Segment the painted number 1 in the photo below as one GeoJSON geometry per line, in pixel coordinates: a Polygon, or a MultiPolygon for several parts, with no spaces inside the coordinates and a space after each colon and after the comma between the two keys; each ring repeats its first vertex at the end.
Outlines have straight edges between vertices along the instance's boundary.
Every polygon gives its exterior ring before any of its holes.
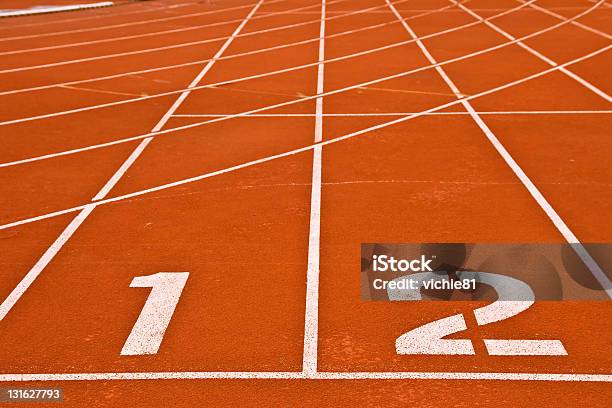
{"type": "Polygon", "coordinates": [[[152,289],[138,318],[121,351],[121,355],[148,355],[157,353],[168,325],[176,307],[189,275],[189,272],[161,272],[152,275],[136,277],[132,280],[130,287],[148,287],[152,289]]]}

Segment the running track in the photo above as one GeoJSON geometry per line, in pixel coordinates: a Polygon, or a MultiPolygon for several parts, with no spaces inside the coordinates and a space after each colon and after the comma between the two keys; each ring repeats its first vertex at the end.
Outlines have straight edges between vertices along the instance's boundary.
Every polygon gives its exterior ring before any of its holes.
{"type": "MultiPolygon", "coordinates": [[[[0,380],[5,384],[62,386],[71,405],[192,406],[201,400],[213,405],[309,406],[313,405],[466,406],[506,404],[510,406],[603,406],[612,396],[610,303],[606,300],[583,302],[539,302],[518,317],[483,327],[468,319],[468,330],[459,337],[473,340],[474,356],[397,356],[394,340],[405,331],[451,314],[472,312],[474,302],[381,303],[360,301],[358,273],[360,242],[611,242],[612,178],[610,43],[612,9],[606,1],[426,0],[237,0],[217,1],[159,0],[94,10],[0,19],[0,209],[1,278],[0,283],[0,380]],[[189,272],[189,278],[156,355],[120,355],[150,290],[129,287],[134,278],[162,272],[189,272]],[[561,339],[568,356],[488,356],[483,337],[561,339]]],[[[598,283],[611,293],[610,278],[585,251],[580,255],[598,283]]]]}

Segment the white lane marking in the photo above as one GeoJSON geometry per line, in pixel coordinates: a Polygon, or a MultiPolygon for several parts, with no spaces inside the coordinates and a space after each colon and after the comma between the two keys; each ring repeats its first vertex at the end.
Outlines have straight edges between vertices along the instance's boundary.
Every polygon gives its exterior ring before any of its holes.
{"type": "MultiPolygon", "coordinates": [[[[237,6],[219,9],[167,17],[141,20],[117,24],[106,25],[79,29],[59,31],[52,32],[0,38],[0,42],[15,40],[19,40],[31,38],[42,38],[52,36],[88,32],[116,28],[129,27],[137,25],[142,25],[175,20],[185,18],[196,17],[211,14],[218,14],[230,11],[238,10],[246,8],[251,8],[253,4],[249,4],[245,5],[237,6]]],[[[270,4],[287,1],[288,0],[271,0],[266,4],[270,4]]],[[[117,15],[113,13],[113,15],[105,16],[95,16],[95,18],[104,17],[113,17],[117,15]]],[[[155,10],[144,10],[148,12],[155,10]]],[[[11,27],[3,27],[7,29],[11,27]]]]}
{"type": "Polygon", "coordinates": [[[89,9],[113,6],[115,4],[111,1],[105,1],[96,3],[55,6],[42,6],[25,9],[9,10],[0,10],[0,18],[9,17],[25,16],[43,14],[89,9]]]}
{"type": "MultiPolygon", "coordinates": [[[[48,63],[12,68],[8,68],[0,70],[0,74],[19,72],[76,64],[86,62],[96,61],[119,57],[136,55],[154,52],[205,44],[224,40],[229,37],[224,36],[163,46],[116,53],[112,54],[98,55],[94,56],[48,63]]],[[[272,32],[285,30],[312,24],[318,22],[318,20],[309,20],[311,21],[302,22],[244,33],[239,37],[249,37],[272,32]]],[[[349,14],[329,17],[330,20],[345,17],[351,14],[358,14],[363,11],[358,10],[349,14]]],[[[120,38],[122,39],[133,38],[139,38],[136,36],[120,38]]],[[[346,0],[335,0],[338,1],[348,1],[346,0]]],[[[138,35],[141,37],[147,35],[138,35]]],[[[398,0],[401,1],[409,1],[407,0],[398,0]]],[[[90,41],[88,44],[94,43],[90,41]]]]}
{"type": "Polygon", "coordinates": [[[188,278],[190,272],[160,272],[152,275],[135,277],[129,287],[151,288],[149,296],[120,353],[122,355],[149,355],[157,353],[188,278]]]}
{"type": "MultiPolygon", "coordinates": [[[[142,139],[151,136],[158,136],[164,134],[171,133],[225,120],[246,116],[255,113],[311,100],[321,96],[327,96],[370,85],[405,76],[440,66],[453,63],[509,46],[515,42],[510,41],[492,47],[447,60],[435,65],[429,65],[391,75],[366,82],[327,92],[320,95],[314,95],[238,113],[225,117],[164,130],[102,143],[85,147],[18,160],[10,162],[0,163],[0,167],[6,167],[86,151],[142,139]]],[[[318,64],[314,63],[298,67],[294,67],[265,74],[261,74],[218,83],[194,87],[193,90],[213,87],[222,84],[233,83],[291,71],[318,64]]],[[[0,125],[5,125],[73,113],[73,110],[33,117],[0,122],[0,125]]],[[[126,100],[109,104],[77,109],[76,111],[83,111],[127,103],[136,101],[134,100],[126,100]]],[[[562,22],[520,39],[529,38],[551,30],[568,22],[562,22]]],[[[366,51],[325,61],[325,63],[351,58],[358,54],[362,55],[369,54],[372,50],[366,51]]],[[[139,100],[173,94],[180,91],[173,91],[148,97],[139,98],[139,100]]],[[[597,6],[590,9],[573,18],[577,18],[581,15],[586,14],[597,6]]],[[[489,18],[501,17],[500,14],[489,18]]],[[[414,42],[413,39],[406,42],[414,42]]],[[[470,23],[477,24],[480,22],[470,23]]]]}
{"type": "MultiPolygon", "coordinates": [[[[204,63],[210,61],[210,58],[206,59],[198,60],[178,64],[166,65],[134,71],[121,72],[117,74],[82,79],[73,81],[59,82],[52,84],[35,86],[27,88],[12,89],[5,91],[0,91],[0,95],[9,95],[19,93],[36,91],[69,85],[73,85],[101,81],[135,75],[186,67],[204,63]]],[[[319,37],[298,41],[277,45],[272,47],[260,48],[255,50],[242,52],[223,56],[219,60],[231,59],[297,46],[319,41],[319,37]]],[[[377,24],[366,26],[331,34],[324,38],[328,39],[334,38],[393,25],[398,23],[396,19],[377,24]]],[[[455,7],[453,3],[439,9],[409,16],[405,20],[411,20],[437,13],[442,10],[455,7]]],[[[460,26],[455,28],[458,29],[463,28],[460,26]]],[[[180,93],[180,90],[175,91],[180,93]]],[[[353,14],[356,12],[349,12],[353,14]]]]}
{"type": "MultiPolygon", "coordinates": [[[[319,284],[320,262],[320,227],[321,205],[322,157],[322,148],[319,144],[313,150],[313,158],[310,215],[309,228],[308,260],[307,271],[304,334],[303,361],[303,373],[309,377],[317,373],[318,351],[319,284]]],[[[316,93],[319,95],[324,93],[324,75],[325,45],[325,23],[326,1],[322,0],[321,7],[321,21],[320,25],[318,57],[317,82],[316,93]]],[[[315,101],[315,121],[314,144],[320,143],[323,139],[323,97],[318,97],[315,101]]]]}
{"type": "MultiPolygon", "coordinates": [[[[562,72],[608,102],[612,102],[612,97],[605,92],[578,75],[565,68],[561,68],[560,71],[562,72]]],[[[515,40],[516,38],[490,21],[483,21],[484,18],[467,7],[454,0],[449,0],[475,18],[481,21],[486,25],[501,35],[510,40],[515,40]]],[[[557,63],[523,42],[519,41],[516,44],[541,60],[552,66],[557,66],[557,63]]]]}
{"type": "MultiPolygon", "coordinates": [[[[96,195],[92,199],[93,203],[85,205],[80,213],[71,222],[46,252],[42,256],[33,267],[0,305],[0,321],[2,321],[16,303],[68,240],[96,207],[104,198],[127,171],[148,145],[153,138],[144,138],[130,155],[96,195]]],[[[177,99],[153,129],[161,129],[195,86],[212,67],[216,60],[213,59],[206,65],[177,99]]],[[[240,25],[235,29],[234,34],[238,34],[265,0],[259,0],[240,25]]],[[[232,36],[225,42],[216,55],[221,56],[236,36],[232,36]]]]}
{"type": "MultiPolygon", "coordinates": [[[[95,204],[102,205],[127,200],[153,192],[160,191],[217,176],[282,158],[306,152],[313,149],[317,144],[313,144],[304,147],[269,156],[226,168],[165,184],[102,200],[95,204]]],[[[370,132],[414,119],[436,111],[460,104],[463,100],[456,100],[434,107],[424,111],[379,124],[354,132],[325,140],[318,144],[324,146],[348,140],[370,132]]],[[[488,95],[543,76],[549,73],[556,71],[559,67],[554,67],[485,91],[466,97],[465,100],[470,100],[488,95]]],[[[6,229],[74,212],[82,209],[87,205],[81,205],[28,218],[1,225],[0,230],[6,229]]],[[[612,49],[612,44],[562,64],[566,66],[583,61],[612,49]]]]}
{"type": "Polygon", "coordinates": [[[433,355],[475,355],[475,351],[471,341],[467,339],[445,339],[446,336],[459,332],[467,330],[466,322],[462,314],[456,314],[451,316],[445,317],[422,325],[403,334],[397,338],[395,343],[396,353],[400,355],[412,355],[416,354],[433,355]]]}
{"type": "MultiPolygon", "coordinates": [[[[158,31],[114,37],[70,43],[47,46],[13,50],[0,52],[0,56],[5,55],[15,55],[25,53],[77,47],[86,45],[90,45],[149,37],[161,35],[172,34],[232,24],[243,21],[242,17],[237,19],[227,20],[218,22],[203,24],[158,31]]],[[[304,25],[311,24],[319,20],[312,20],[310,21],[302,22],[285,26],[281,26],[286,28],[293,27],[298,27],[304,25]]],[[[202,43],[219,41],[227,39],[227,35],[213,38],[205,39],[202,43]]],[[[287,14],[294,10],[299,10],[306,9],[318,6],[318,4],[279,12],[279,14],[287,14]]],[[[268,15],[258,15],[252,19],[259,19],[269,17],[268,15]]],[[[255,34],[245,33],[240,36],[249,36],[255,34]]],[[[349,0],[336,0],[333,2],[343,2],[349,0]]],[[[275,30],[284,29],[280,27],[276,27],[275,30]]],[[[402,2],[407,0],[399,0],[402,2]]]]}
{"type": "MultiPolygon", "coordinates": [[[[460,95],[461,93],[454,83],[440,66],[435,66],[438,72],[449,87],[457,96],[459,101],[470,114],[473,119],[483,132],[495,149],[518,178],[558,230],[572,247],[592,273],[606,292],[608,297],[612,298],[612,282],[586,250],[567,225],[541,193],[499,140],[485,123],[472,106],[468,98],[462,99],[460,95]],[[575,250],[577,246],[580,250],[575,250]]],[[[417,44],[420,48],[428,60],[433,64],[438,64],[436,61],[416,34],[410,27],[407,22],[403,21],[402,24],[409,34],[416,39],[417,44]]],[[[401,19],[401,15],[389,0],[385,0],[398,19],[401,19]]],[[[564,66],[557,64],[552,64],[553,68],[561,70],[565,69],[564,66]]]]}
{"type": "MultiPolygon", "coordinates": [[[[478,111],[478,115],[569,115],[611,114],[612,110],[545,110],[541,111],[478,111]]],[[[323,113],[322,117],[367,117],[390,116],[404,116],[414,114],[418,112],[377,112],[373,113],[369,112],[361,113],[323,113]]],[[[316,114],[302,113],[281,113],[279,114],[256,114],[246,115],[245,117],[257,118],[260,117],[312,117],[316,114]]],[[[231,116],[229,114],[176,114],[172,117],[179,118],[219,117],[231,116]]],[[[433,112],[425,114],[425,116],[450,116],[457,115],[461,116],[470,114],[469,112],[463,111],[451,112],[433,112]]]]}
{"type": "Polygon", "coordinates": [[[515,340],[483,339],[485,346],[489,355],[502,356],[562,356],[568,354],[562,343],[558,340],[529,340],[525,339],[519,340],[515,340]]]}
{"type": "MultiPolygon", "coordinates": [[[[577,21],[573,21],[571,24],[596,34],[602,36],[607,39],[612,39],[612,36],[606,33],[581,23],[577,21]]],[[[566,20],[567,18],[559,14],[553,12],[549,9],[544,8],[536,4],[532,3],[530,7],[537,10],[561,20],[566,20]]],[[[611,7],[605,2],[601,4],[606,7],[611,7]]],[[[524,0],[517,0],[521,3],[524,3],[524,0]]],[[[596,3],[596,0],[589,0],[593,3],[596,3]]]]}
{"type": "MultiPolygon", "coordinates": [[[[539,373],[517,372],[519,373],[501,372],[319,372],[307,379],[324,380],[404,380],[408,379],[421,380],[460,380],[523,381],[570,382],[612,382],[612,374],[539,373]]],[[[194,372],[109,372],[103,373],[25,374],[0,374],[0,382],[60,381],[98,381],[121,380],[166,380],[179,379],[183,380],[214,379],[276,379],[283,380],[306,379],[305,373],[299,372],[194,372]]]]}
{"type": "MultiPolygon", "coordinates": [[[[182,89],[161,93],[90,106],[51,113],[9,120],[0,122],[0,126],[8,125],[78,113],[104,108],[143,101],[180,93],[184,90],[182,89]]],[[[318,62],[305,64],[248,76],[236,78],[215,83],[202,85],[192,89],[196,90],[205,89],[272,76],[317,66],[318,62]]],[[[330,63],[345,60],[386,50],[414,42],[414,40],[406,40],[379,47],[325,60],[324,63],[330,63]]],[[[510,45],[513,42],[508,42],[486,49],[454,59],[444,62],[449,63],[454,62],[510,45]]],[[[482,23],[478,21],[427,35],[420,39],[432,38],[438,36],[482,23]]],[[[513,12],[527,5],[523,5],[514,9],[508,10],[500,14],[489,17],[489,19],[494,19],[513,12]]],[[[543,31],[550,30],[566,23],[560,23],[557,25],[549,28],[543,31]]],[[[367,85],[375,82],[368,82],[354,88],[358,88],[362,85],[367,85]]],[[[529,36],[539,35],[542,32],[533,33],[529,36]]],[[[247,53],[251,55],[255,53],[254,51],[247,53]]],[[[406,73],[402,73],[398,75],[406,75],[406,73]]],[[[5,93],[10,93],[15,91],[8,91],[5,93]]],[[[246,52],[240,56],[247,55],[246,52]]],[[[383,81],[385,79],[381,79],[377,82],[383,81]]],[[[316,98],[315,95],[310,98],[316,98]]],[[[536,0],[529,0],[532,2],[536,0]]]]}

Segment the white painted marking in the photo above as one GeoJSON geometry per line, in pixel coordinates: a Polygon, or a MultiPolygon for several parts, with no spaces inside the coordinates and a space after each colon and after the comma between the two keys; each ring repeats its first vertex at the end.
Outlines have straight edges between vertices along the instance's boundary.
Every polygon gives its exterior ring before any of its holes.
{"type": "MultiPolygon", "coordinates": [[[[561,72],[573,79],[588,89],[608,102],[612,102],[612,97],[605,92],[578,75],[565,68],[560,68],[561,72]]],[[[501,35],[510,40],[516,40],[516,38],[490,21],[484,21],[484,18],[467,7],[454,0],[449,0],[475,18],[481,21],[486,25],[501,35]]],[[[557,63],[521,41],[518,41],[516,44],[541,60],[552,66],[557,66],[557,63]]]]}
{"type": "MultiPolygon", "coordinates": [[[[612,36],[606,33],[581,23],[577,21],[572,21],[571,24],[601,36],[607,39],[612,39],[612,36]]],[[[544,13],[552,16],[561,20],[566,20],[567,18],[562,15],[553,12],[549,9],[544,8],[534,3],[529,6],[536,10],[540,11],[544,13]]],[[[602,5],[606,7],[610,7],[611,6],[604,2],[603,3],[595,1],[590,2],[598,5],[598,7],[602,5]]],[[[520,2],[525,2],[522,0],[517,0],[520,2]]]]}
{"type": "MultiPolygon", "coordinates": [[[[444,339],[444,337],[467,330],[466,323],[462,314],[457,314],[451,316],[435,320],[415,328],[397,338],[396,343],[396,353],[402,355],[413,355],[417,354],[434,355],[471,355],[475,353],[471,340],[461,339],[444,339]]],[[[534,304],[534,294],[530,287],[524,282],[508,276],[484,272],[463,271],[459,273],[460,279],[474,280],[491,286],[497,293],[497,301],[474,310],[477,324],[481,326],[508,319],[525,311],[534,304]]],[[[531,355],[535,356],[550,355],[568,355],[562,344],[559,340],[524,340],[484,340],[490,355],[531,355]]],[[[386,289],[390,301],[416,301],[421,300],[421,289],[427,281],[449,281],[449,276],[428,272],[402,276],[392,280],[396,282],[408,278],[416,285],[416,289],[386,289]]]]}
{"type": "Polygon", "coordinates": [[[12,17],[33,15],[72,11],[114,6],[114,3],[110,1],[105,1],[103,2],[84,4],[58,6],[42,6],[25,9],[11,10],[0,10],[0,18],[7,17],[12,17]]]}
{"type": "MultiPolygon", "coordinates": [[[[523,83],[543,76],[549,73],[556,71],[559,67],[553,67],[534,74],[470,96],[431,108],[421,112],[406,116],[333,138],[329,138],[318,144],[313,144],[281,153],[203,174],[169,183],[102,200],[95,205],[102,205],[132,199],[153,192],[160,191],[202,180],[282,158],[310,151],[316,146],[325,146],[354,138],[367,133],[411,120],[439,110],[460,104],[464,100],[470,100],[485,96],[523,83]]],[[[82,205],[53,212],[0,225],[0,230],[8,229],[14,227],[82,210],[86,205],[82,205]]],[[[567,66],[588,59],[612,49],[612,45],[608,45],[576,59],[567,62],[562,65],[567,66]]]]}
{"type": "MultiPolygon", "coordinates": [[[[143,101],[179,93],[185,91],[182,89],[134,98],[63,111],[4,121],[0,122],[0,126],[9,125],[89,111],[143,101]]],[[[271,76],[277,75],[317,66],[318,62],[306,64],[233,79],[195,87],[191,90],[206,89],[271,76]]],[[[345,60],[386,50],[415,42],[414,38],[363,51],[334,58],[324,61],[325,64],[345,60]]],[[[499,49],[512,44],[517,41],[501,44],[469,54],[442,62],[440,65],[456,62],[499,49]]],[[[343,90],[354,89],[391,79],[432,68],[432,66],[426,66],[376,80],[345,88],[343,90]]],[[[480,20],[427,35],[419,39],[426,39],[435,37],[475,25],[481,24],[480,20]]],[[[530,38],[554,29],[568,22],[563,22],[526,36],[520,39],[530,38]]],[[[526,6],[525,4],[518,7],[490,17],[488,19],[496,19],[526,6]]],[[[315,99],[317,95],[288,102],[286,104],[298,103],[306,100],[315,99]]],[[[286,105],[273,105],[259,110],[270,109],[286,105]]],[[[587,14],[595,6],[583,13],[587,14]]]]}
{"type": "MultiPolygon", "coordinates": [[[[31,34],[0,38],[0,42],[33,38],[42,38],[51,36],[89,32],[96,31],[141,25],[152,25],[155,23],[170,21],[179,19],[202,16],[210,14],[219,14],[230,11],[238,10],[246,8],[252,8],[252,4],[242,5],[199,12],[159,18],[140,20],[117,24],[104,25],[100,25],[93,27],[44,33],[31,34]]],[[[288,0],[271,0],[266,3],[267,5],[286,1],[288,0]]],[[[92,16],[88,18],[95,18],[108,17],[110,16],[92,16]]],[[[84,19],[72,19],[70,21],[81,21],[84,19]]],[[[115,12],[111,16],[123,15],[115,12]]],[[[137,12],[149,12],[152,10],[145,10],[137,12]]],[[[11,28],[9,27],[0,27],[0,28],[11,28]]],[[[189,5],[194,3],[189,3],[189,5]]]]}
{"type": "MultiPolygon", "coordinates": [[[[255,113],[306,101],[314,99],[321,96],[327,96],[339,93],[369,85],[409,75],[413,73],[420,72],[437,66],[441,66],[459,61],[513,44],[515,42],[507,42],[492,47],[459,57],[454,58],[435,65],[429,65],[400,73],[332,91],[326,92],[320,95],[310,96],[294,100],[239,113],[220,118],[172,128],[154,133],[154,132],[89,146],[81,148],[73,149],[10,162],[0,163],[0,167],[6,167],[78,153],[85,151],[106,147],[141,139],[151,136],[157,136],[197,127],[208,124],[239,117],[243,117],[255,113]]],[[[547,28],[522,38],[521,39],[535,36],[551,30],[566,23],[566,21],[547,28]]],[[[564,66],[584,60],[584,57],[562,64],[564,66]]],[[[591,57],[605,51],[605,49],[601,49],[587,55],[591,57]]],[[[572,18],[577,18],[586,14],[595,7],[592,8],[572,18]]],[[[212,86],[210,85],[203,85],[205,86],[194,87],[193,90],[212,86]]],[[[239,80],[251,79],[262,76],[257,76],[245,78],[239,80]]],[[[422,111],[419,115],[427,114],[430,111],[422,111]]],[[[177,93],[174,91],[165,94],[172,94],[177,93]]],[[[8,121],[0,124],[8,124],[8,121]]],[[[498,15],[490,18],[502,16],[498,15]]]]}
{"type": "Polygon", "coordinates": [[[484,342],[489,355],[504,356],[564,356],[568,354],[563,345],[559,340],[507,340],[485,339],[484,342]]]}
{"type": "MultiPolygon", "coordinates": [[[[461,93],[456,86],[443,70],[440,65],[436,65],[436,68],[449,87],[457,96],[459,101],[470,114],[473,119],[489,140],[493,146],[529,192],[566,240],[567,242],[571,244],[575,251],[598,281],[611,299],[612,297],[612,283],[605,273],[601,269],[569,228],[513,158],[473,108],[469,101],[470,98],[461,98],[461,93]]],[[[407,22],[403,21],[402,24],[413,38],[414,38],[428,60],[434,65],[438,63],[429,52],[413,30],[409,26],[407,22]]],[[[393,11],[397,18],[401,20],[401,16],[390,2],[386,0],[391,10],[393,11]]],[[[559,70],[564,69],[567,64],[559,65],[555,63],[552,67],[559,70]]],[[[518,42],[522,39],[513,39],[512,42],[518,42]]],[[[602,1],[592,7],[597,7],[602,1]]],[[[567,19],[566,23],[571,20],[567,19]]]]}
{"type": "MultiPolygon", "coordinates": [[[[600,114],[611,114],[612,110],[544,110],[542,111],[478,111],[478,115],[567,115],[600,114]]],[[[324,113],[322,117],[374,117],[397,116],[403,116],[416,114],[417,112],[365,112],[361,113],[324,113]]],[[[256,114],[246,115],[245,117],[257,118],[262,117],[275,117],[279,118],[286,117],[314,117],[316,114],[302,113],[281,113],[277,114],[256,114]]],[[[194,118],[207,117],[223,117],[230,116],[230,114],[176,114],[172,117],[194,118]]],[[[461,111],[454,111],[450,112],[432,112],[423,115],[425,116],[460,116],[469,115],[469,112],[461,111]]]]}
{"type": "MultiPolygon", "coordinates": [[[[45,51],[83,46],[135,39],[169,34],[173,34],[232,24],[243,21],[242,17],[237,19],[227,20],[198,25],[190,25],[183,27],[166,30],[106,38],[47,46],[13,50],[0,52],[0,56],[5,55],[13,55],[31,52],[45,51]]],[[[316,22],[319,20],[314,20],[268,29],[273,31],[280,30],[292,27],[298,27],[316,22]]],[[[204,39],[200,44],[224,40],[230,38],[226,36],[204,39]]],[[[314,7],[319,5],[313,5],[279,12],[279,14],[287,14],[294,10],[300,10],[314,7]]],[[[260,32],[254,31],[255,32],[243,34],[239,36],[250,36],[258,34],[260,32]]],[[[271,16],[265,15],[258,15],[252,19],[261,19],[271,16]]],[[[334,3],[343,2],[349,0],[335,0],[334,3]]],[[[400,0],[403,2],[409,0],[400,0]]],[[[266,30],[263,32],[270,32],[266,30]]]]}
{"type": "MultiPolygon", "coordinates": [[[[320,260],[320,227],[321,203],[322,155],[322,146],[316,146],[313,150],[313,163],[309,231],[307,278],[304,333],[303,366],[303,373],[309,377],[317,373],[318,351],[319,286],[320,260]]],[[[317,95],[324,94],[324,75],[325,45],[325,24],[326,0],[321,1],[321,14],[319,38],[317,81],[317,95]]],[[[315,122],[314,143],[321,143],[323,133],[323,97],[318,97],[315,101],[315,122]]]]}
{"type": "Polygon", "coordinates": [[[427,355],[474,355],[475,353],[471,340],[465,339],[443,339],[443,337],[459,332],[467,330],[465,319],[461,314],[456,314],[427,323],[403,334],[396,339],[395,345],[397,354],[404,355],[424,354],[427,355]]]}
{"type": "MultiPolygon", "coordinates": [[[[90,214],[96,206],[110,191],[122,177],[149,144],[153,138],[145,138],[135,149],[97,194],[93,198],[94,203],[87,204],[52,245],[43,255],[9,295],[0,305],[0,321],[1,321],[59,251],[90,214]]],[[[213,59],[205,66],[178,98],[155,126],[153,132],[161,129],[195,86],[212,67],[216,60],[213,59]]],[[[234,34],[238,33],[262,4],[264,0],[259,0],[244,20],[235,30],[234,34]]],[[[225,42],[216,55],[220,56],[236,37],[233,35],[225,42]]]]}
{"type": "MultiPolygon", "coordinates": [[[[513,373],[489,372],[319,372],[307,379],[321,380],[454,380],[503,381],[534,381],[557,382],[612,382],[612,374],[541,373],[527,373],[523,372],[513,373]]],[[[179,379],[183,380],[210,379],[245,379],[250,380],[261,379],[268,380],[272,379],[285,380],[306,379],[305,373],[300,372],[109,372],[105,373],[25,374],[0,374],[1,382],[61,381],[107,381],[130,380],[168,380],[179,379]]]]}
{"type": "Polygon", "coordinates": [[[150,293],[140,314],[121,351],[120,355],[149,355],[157,353],[188,278],[189,272],[162,272],[151,275],[135,277],[129,287],[152,288],[150,293]]]}
{"type": "MultiPolygon", "coordinates": [[[[535,294],[525,282],[509,276],[484,272],[465,271],[460,273],[461,279],[474,279],[478,282],[491,286],[497,293],[497,301],[474,310],[474,314],[477,322],[481,326],[505,320],[515,316],[527,310],[534,304],[535,294]]],[[[557,356],[568,354],[560,340],[535,340],[519,339],[515,340],[497,339],[484,339],[485,345],[490,355],[557,356]]]]}
{"type": "MultiPolygon", "coordinates": [[[[81,63],[126,56],[136,55],[153,52],[205,44],[224,40],[229,37],[222,36],[221,37],[209,38],[201,40],[186,42],[164,46],[122,52],[111,54],[99,55],[69,60],[5,69],[0,70],[0,74],[26,71],[81,63]]],[[[191,27],[169,30],[163,32],[139,34],[130,36],[120,37],[111,40],[105,39],[76,43],[70,46],[90,45],[105,42],[138,38],[161,34],[166,34],[200,28],[204,27],[191,27]]],[[[318,20],[311,20],[309,21],[296,23],[249,32],[241,34],[240,37],[247,37],[309,25],[318,22],[318,20]]],[[[65,48],[65,45],[58,45],[33,49],[13,51],[8,51],[0,54],[0,55],[17,54],[24,52],[49,50],[61,48],[65,48]]],[[[343,15],[328,17],[328,20],[342,18],[346,16],[365,12],[361,10],[357,10],[343,15]]],[[[336,0],[336,2],[343,1],[349,0],[336,0]]],[[[239,20],[233,20],[232,22],[241,21],[239,20]]],[[[263,16],[259,18],[268,17],[269,16],[263,16]]]]}
{"type": "MultiPolygon", "coordinates": [[[[80,80],[61,82],[33,87],[16,89],[4,91],[0,91],[0,95],[4,95],[41,90],[46,89],[99,81],[140,74],[180,68],[208,62],[212,59],[202,59],[179,64],[175,64],[133,71],[129,71],[116,74],[89,78],[80,80]]],[[[219,58],[218,60],[230,59],[257,54],[290,47],[307,44],[312,42],[319,41],[318,37],[308,39],[264,48],[260,48],[253,50],[229,55],[219,58]]],[[[344,31],[336,33],[326,36],[326,39],[335,38],[384,27],[398,23],[396,19],[381,23],[344,31]]],[[[452,3],[442,8],[407,17],[406,20],[411,20],[435,13],[440,10],[455,7],[452,3]]],[[[349,14],[354,14],[354,11],[349,14]]],[[[175,92],[180,92],[180,89],[175,92]]]]}

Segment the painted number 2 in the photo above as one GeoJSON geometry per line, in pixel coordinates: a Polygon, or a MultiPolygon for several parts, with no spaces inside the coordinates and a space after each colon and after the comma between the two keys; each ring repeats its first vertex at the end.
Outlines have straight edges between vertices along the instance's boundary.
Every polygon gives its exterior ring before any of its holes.
{"type": "MultiPolygon", "coordinates": [[[[431,355],[474,355],[475,351],[472,342],[466,339],[444,339],[445,336],[467,330],[467,326],[463,314],[455,314],[423,325],[405,333],[396,339],[396,353],[402,355],[426,354],[431,355]]],[[[498,298],[495,302],[474,310],[477,323],[481,326],[510,318],[526,310],[533,305],[535,296],[531,288],[524,282],[514,278],[502,275],[484,272],[463,271],[459,273],[462,279],[473,279],[477,282],[492,286],[498,294],[498,298]]],[[[485,339],[484,343],[489,355],[505,356],[510,355],[568,355],[560,340],[529,340],[485,339]]],[[[420,289],[409,290],[387,289],[389,299],[393,301],[421,300],[420,289]]],[[[430,279],[441,280],[449,280],[448,276],[430,273],[417,273],[409,277],[419,282],[421,287],[422,283],[430,279]]]]}
{"type": "Polygon", "coordinates": [[[164,335],[178,302],[189,275],[189,272],[161,272],[152,275],[136,277],[132,280],[130,287],[148,287],[152,289],[138,318],[121,351],[121,355],[138,355],[157,354],[164,335]]]}

